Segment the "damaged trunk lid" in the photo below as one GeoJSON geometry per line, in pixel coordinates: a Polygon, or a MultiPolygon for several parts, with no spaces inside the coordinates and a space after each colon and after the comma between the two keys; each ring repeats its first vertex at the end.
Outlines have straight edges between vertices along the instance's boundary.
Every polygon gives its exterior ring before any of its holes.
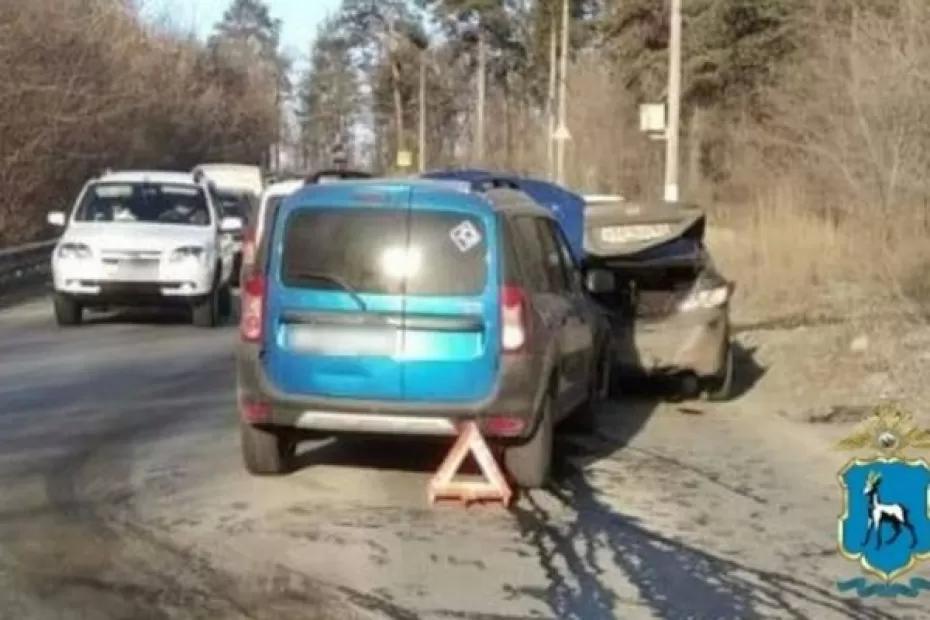
{"type": "Polygon", "coordinates": [[[585,215],[585,248],[588,265],[610,269],[616,275],[617,287],[613,292],[595,297],[612,312],[631,319],[661,319],[677,313],[682,303],[704,279],[719,279],[703,244],[706,216],[697,206],[666,203],[634,203],[624,202],[588,205],[585,215]]]}
{"type": "Polygon", "coordinates": [[[692,258],[696,259],[694,249],[702,247],[706,218],[702,210],[696,206],[667,203],[642,203],[620,201],[613,203],[588,205],[585,211],[584,249],[589,258],[618,264],[671,259],[673,254],[676,261],[686,260],[691,249],[692,258]],[[676,245],[663,251],[648,252],[670,243],[676,245]]]}

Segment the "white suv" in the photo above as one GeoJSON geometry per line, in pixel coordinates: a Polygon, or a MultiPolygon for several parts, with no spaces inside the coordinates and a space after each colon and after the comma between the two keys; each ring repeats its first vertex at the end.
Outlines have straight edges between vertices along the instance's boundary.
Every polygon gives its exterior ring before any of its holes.
{"type": "Polygon", "coordinates": [[[205,181],[188,173],[129,171],[106,174],[88,182],[81,192],[69,217],[63,212],[48,213],[49,224],[65,228],[52,256],[55,313],[59,325],[79,325],[85,307],[132,306],[147,305],[162,306],[179,305],[191,308],[194,324],[206,327],[216,326],[230,305],[229,282],[233,264],[234,247],[230,234],[241,230],[243,223],[240,218],[221,218],[205,181]]]}

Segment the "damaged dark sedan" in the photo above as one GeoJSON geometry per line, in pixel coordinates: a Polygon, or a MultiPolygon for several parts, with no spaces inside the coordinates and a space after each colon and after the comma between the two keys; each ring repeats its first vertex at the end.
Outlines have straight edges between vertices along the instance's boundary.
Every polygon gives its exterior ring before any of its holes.
{"type": "Polygon", "coordinates": [[[667,203],[641,203],[617,201],[604,204],[589,204],[585,211],[585,250],[588,271],[599,276],[591,288],[596,289],[595,298],[608,310],[615,346],[615,371],[618,376],[668,376],[684,380],[686,390],[713,400],[726,400],[730,395],[733,379],[733,352],[730,342],[729,305],[734,286],[718,272],[704,243],[705,215],[701,209],[690,205],[667,203]]]}

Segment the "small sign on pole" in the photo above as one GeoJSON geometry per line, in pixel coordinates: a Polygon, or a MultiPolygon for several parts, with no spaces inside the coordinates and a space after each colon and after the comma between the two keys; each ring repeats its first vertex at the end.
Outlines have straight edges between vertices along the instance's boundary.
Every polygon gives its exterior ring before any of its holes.
{"type": "Polygon", "coordinates": [[[573,140],[571,134],[567,126],[563,125],[560,125],[553,134],[553,139],[559,142],[569,141],[573,140]]]}
{"type": "Polygon", "coordinates": [[[397,158],[396,163],[398,168],[405,169],[412,167],[413,160],[411,151],[407,150],[399,150],[397,153],[397,158]]]}
{"type": "Polygon", "coordinates": [[[666,105],[663,103],[648,103],[640,105],[640,131],[646,133],[664,133],[667,127],[666,114],[666,105]]]}

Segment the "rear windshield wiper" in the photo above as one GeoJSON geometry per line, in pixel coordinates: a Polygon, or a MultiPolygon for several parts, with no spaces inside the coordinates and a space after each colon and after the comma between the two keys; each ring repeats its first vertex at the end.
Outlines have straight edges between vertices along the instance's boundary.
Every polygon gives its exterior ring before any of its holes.
{"type": "Polygon", "coordinates": [[[290,275],[294,278],[302,280],[311,280],[324,281],[335,285],[349,295],[358,305],[362,311],[367,311],[367,306],[357,291],[350,286],[337,276],[332,275],[320,272],[302,271],[290,275]]]}

